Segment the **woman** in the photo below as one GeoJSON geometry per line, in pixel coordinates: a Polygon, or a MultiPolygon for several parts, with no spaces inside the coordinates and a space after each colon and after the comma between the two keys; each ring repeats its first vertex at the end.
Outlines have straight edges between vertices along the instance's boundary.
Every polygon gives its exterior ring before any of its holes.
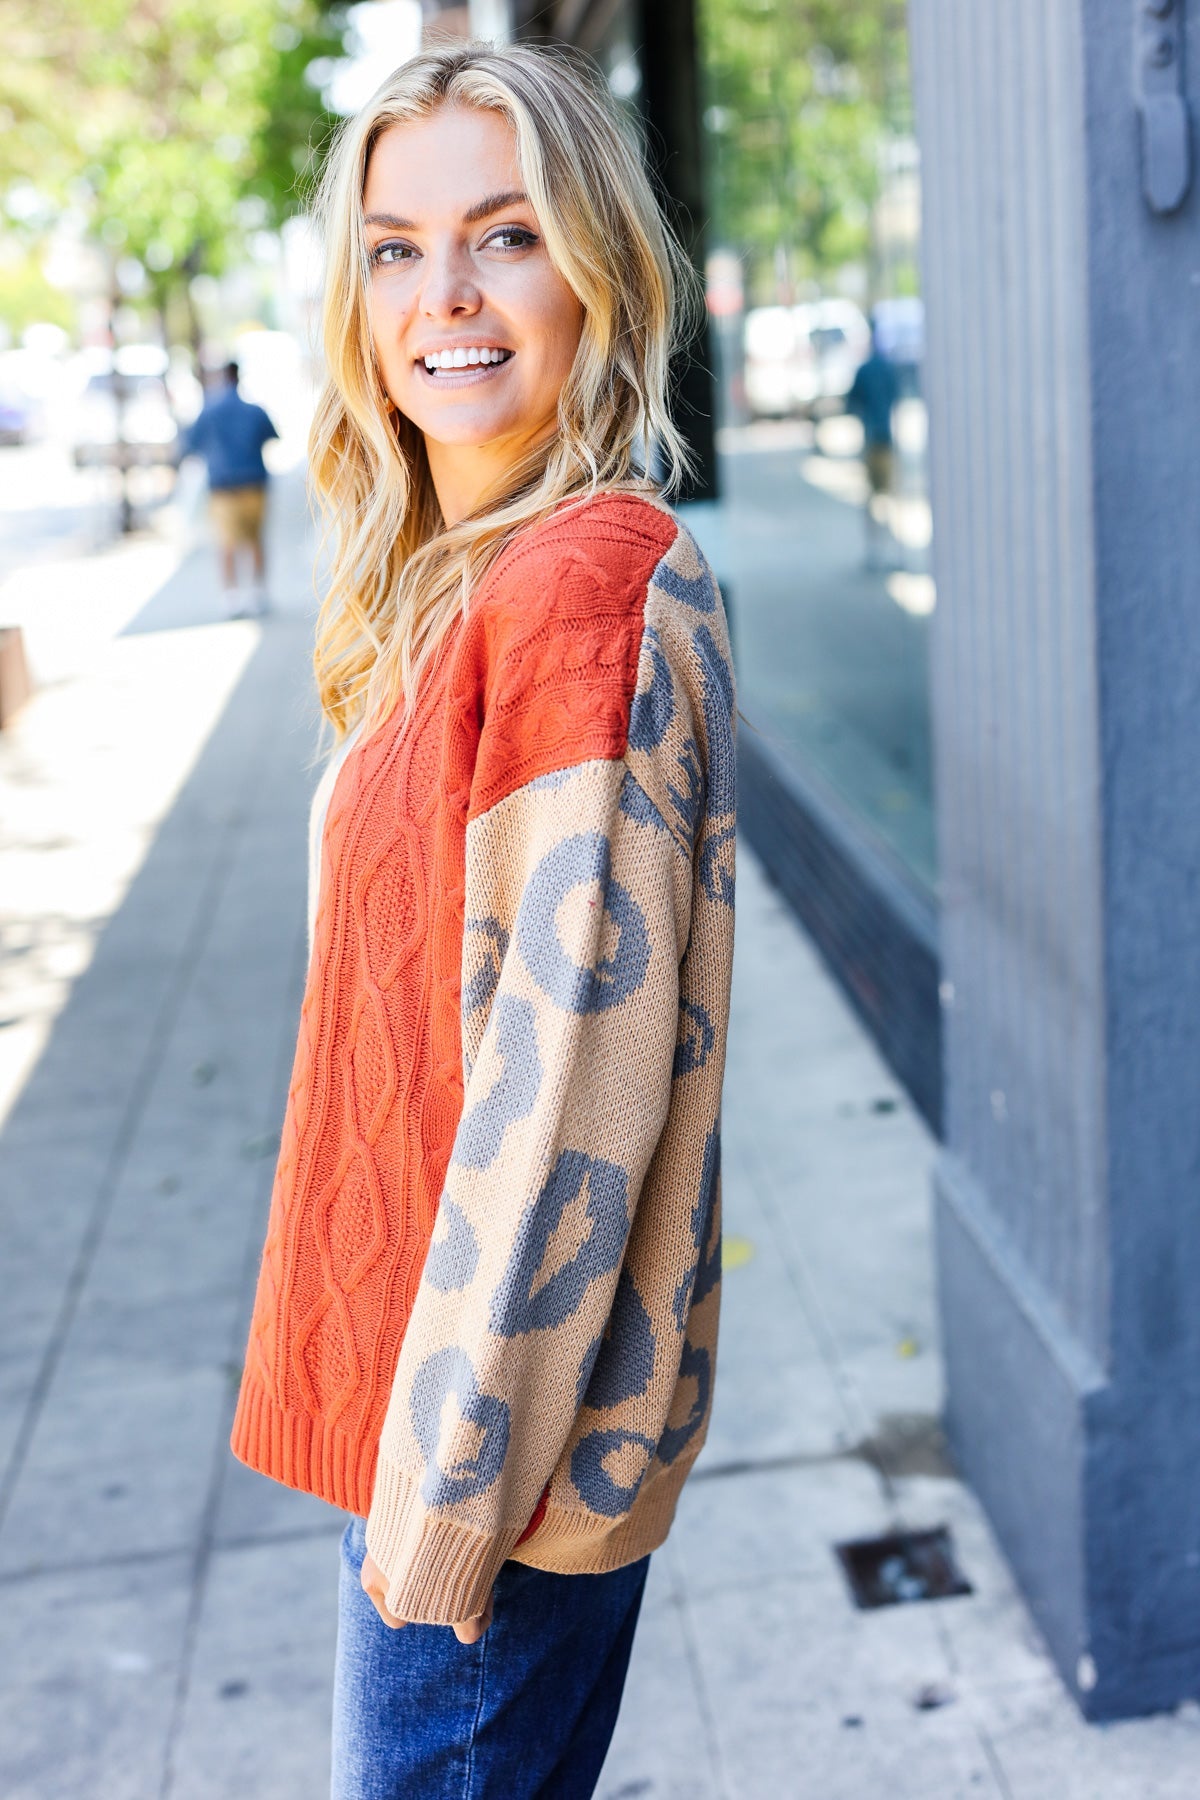
{"type": "Polygon", "coordinates": [[[649,1553],[663,1541],[710,1415],[719,1282],[719,1113],[732,947],[734,792],[732,680],[720,597],[699,552],[637,460],[651,441],[674,477],[685,457],[664,405],[678,266],[638,161],[599,85],[579,63],[533,49],[470,46],[424,52],[396,72],[340,138],[325,179],[327,388],[313,430],[313,475],[331,527],[333,565],[314,658],[322,705],[342,743],[314,804],[318,894],[296,1056],[232,1445],[250,1466],[346,1509],[334,1714],[334,1796],[588,1796],[615,1724],[649,1553]]]}

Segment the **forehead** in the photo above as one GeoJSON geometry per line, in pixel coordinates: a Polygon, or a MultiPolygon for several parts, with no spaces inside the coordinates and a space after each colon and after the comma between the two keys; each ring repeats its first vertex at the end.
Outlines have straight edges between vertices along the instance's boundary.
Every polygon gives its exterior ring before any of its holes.
{"type": "Polygon", "coordinates": [[[516,134],[503,115],[481,109],[447,105],[425,118],[388,127],[374,145],[368,162],[363,192],[364,212],[390,212],[418,221],[452,218],[456,222],[468,208],[492,192],[522,188],[516,134]]]}

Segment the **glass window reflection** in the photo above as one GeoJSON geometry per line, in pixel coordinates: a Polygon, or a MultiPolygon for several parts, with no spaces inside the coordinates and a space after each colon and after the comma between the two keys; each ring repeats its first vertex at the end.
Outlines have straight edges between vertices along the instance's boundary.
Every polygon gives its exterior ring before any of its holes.
{"type": "Polygon", "coordinates": [[[708,294],[719,389],[724,558],[731,589],[742,711],[801,778],[832,788],[862,830],[891,852],[922,887],[934,887],[927,639],[935,595],[931,576],[926,417],[920,383],[924,325],[918,278],[919,176],[911,118],[904,6],[894,0],[702,0],[699,8],[710,195],[708,294]]]}

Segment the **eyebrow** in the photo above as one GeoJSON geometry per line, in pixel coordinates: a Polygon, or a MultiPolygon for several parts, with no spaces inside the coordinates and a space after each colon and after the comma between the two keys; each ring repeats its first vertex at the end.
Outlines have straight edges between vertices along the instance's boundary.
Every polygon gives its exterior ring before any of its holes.
{"type": "MultiPolygon", "coordinates": [[[[477,223],[508,207],[520,204],[528,204],[528,196],[520,190],[509,190],[488,195],[465,211],[461,218],[464,225],[477,223]]],[[[364,225],[396,230],[417,230],[416,222],[390,213],[372,213],[365,215],[364,225]]]]}

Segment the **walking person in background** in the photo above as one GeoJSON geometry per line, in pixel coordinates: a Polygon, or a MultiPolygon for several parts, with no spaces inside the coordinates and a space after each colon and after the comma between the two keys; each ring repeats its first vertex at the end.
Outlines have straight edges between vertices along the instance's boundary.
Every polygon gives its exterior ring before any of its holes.
{"type": "Polygon", "coordinates": [[[264,539],[267,473],[262,454],[263,445],[279,435],[264,408],[244,400],[238,390],[239,366],[233,360],[226,365],[221,391],[207,401],[187,434],[184,453],[199,455],[206,463],[210,496],[210,513],[219,554],[224,603],[227,616],[264,615],[268,609],[264,539]],[[244,602],[239,596],[239,555],[248,555],[250,583],[244,602]]]}
{"type": "Polygon", "coordinates": [[[877,328],[873,322],[870,353],[858,369],[846,400],[846,410],[861,419],[864,435],[864,462],[868,480],[868,496],[865,510],[866,566],[870,570],[888,567],[894,547],[891,512],[894,474],[893,410],[899,397],[899,383],[895,366],[879,347],[877,328]]]}
{"type": "Polygon", "coordinates": [[[712,1400],[720,1277],[719,1113],[729,1001],[734,899],[734,693],[722,599],[703,557],[639,459],[651,442],[673,483],[687,460],[665,402],[682,264],[598,71],[545,49],[467,45],[427,50],[399,69],[342,133],[324,175],[326,388],[311,433],[312,476],[331,528],[329,589],[318,623],[314,670],[338,744],[313,803],[309,974],[231,1446],[253,1468],[344,1508],[333,1721],[333,1800],[585,1800],[594,1790],[617,1716],[649,1561],[705,1438],[712,1400]]]}

